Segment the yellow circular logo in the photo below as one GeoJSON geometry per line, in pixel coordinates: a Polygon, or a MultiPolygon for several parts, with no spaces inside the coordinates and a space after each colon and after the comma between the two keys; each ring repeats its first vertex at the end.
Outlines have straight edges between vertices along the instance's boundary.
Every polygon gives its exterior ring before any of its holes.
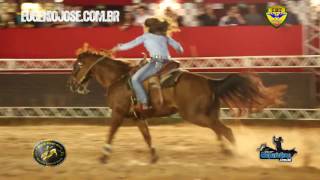
{"type": "Polygon", "coordinates": [[[64,160],[66,156],[66,151],[64,146],[60,143],[56,141],[52,140],[43,140],[45,141],[41,141],[36,144],[33,151],[33,157],[35,160],[37,162],[42,165],[47,166],[54,166],[62,163],[64,160]]]}

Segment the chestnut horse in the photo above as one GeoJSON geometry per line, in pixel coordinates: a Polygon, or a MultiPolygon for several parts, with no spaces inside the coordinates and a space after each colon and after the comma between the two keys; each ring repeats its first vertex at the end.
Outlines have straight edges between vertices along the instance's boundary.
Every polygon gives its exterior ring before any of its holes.
{"type": "MultiPolygon", "coordinates": [[[[219,119],[220,104],[225,103],[229,108],[238,110],[238,112],[249,112],[260,110],[269,106],[281,103],[281,98],[285,91],[285,87],[281,85],[270,87],[265,87],[260,79],[257,75],[248,73],[232,74],[221,80],[213,80],[184,70],[174,86],[169,88],[163,88],[162,92],[164,103],[162,107],[154,106],[154,112],[148,117],[155,117],[166,116],[178,113],[185,120],[203,127],[211,128],[217,135],[219,141],[224,137],[233,144],[235,140],[232,130],[223,124],[219,119]]],[[[103,154],[100,160],[105,163],[109,158],[111,151],[111,145],[115,134],[125,118],[131,117],[130,112],[132,91],[128,85],[128,75],[133,66],[127,62],[113,59],[108,55],[102,55],[96,51],[92,50],[82,50],[79,54],[75,62],[71,76],[68,82],[70,88],[73,92],[84,93],[88,91],[86,87],[90,78],[94,79],[107,90],[107,104],[112,110],[110,130],[106,143],[103,147],[103,154]]],[[[158,158],[156,151],[152,143],[146,119],[134,119],[145,140],[149,148],[151,155],[151,162],[156,162],[158,158]]]]}

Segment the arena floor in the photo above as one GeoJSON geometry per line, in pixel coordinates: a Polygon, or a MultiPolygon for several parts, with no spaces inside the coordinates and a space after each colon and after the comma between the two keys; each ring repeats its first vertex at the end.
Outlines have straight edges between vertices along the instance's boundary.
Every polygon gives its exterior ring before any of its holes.
{"type": "Polygon", "coordinates": [[[154,143],[160,156],[159,163],[152,165],[148,164],[149,158],[148,150],[137,128],[133,127],[121,127],[115,140],[112,158],[109,164],[100,164],[98,159],[102,145],[105,139],[107,127],[101,126],[68,125],[64,126],[51,125],[47,126],[0,126],[0,180],[19,179],[84,179],[88,180],[101,179],[135,179],[139,180],[148,179],[196,180],[219,179],[280,179],[302,179],[315,180],[320,178],[320,146],[319,142],[320,136],[320,128],[284,128],[249,126],[232,126],[237,140],[237,145],[231,154],[222,150],[213,133],[208,129],[188,124],[152,126],[151,131],[154,143]],[[38,141],[43,139],[54,139],[63,143],[67,150],[67,157],[63,164],[55,167],[45,167],[38,164],[32,158],[33,145],[38,141]],[[275,160],[259,160],[257,149],[261,143],[266,143],[271,146],[272,135],[281,135],[284,139],[283,147],[288,149],[295,147],[298,153],[294,158],[292,163],[279,162],[275,160]]]}

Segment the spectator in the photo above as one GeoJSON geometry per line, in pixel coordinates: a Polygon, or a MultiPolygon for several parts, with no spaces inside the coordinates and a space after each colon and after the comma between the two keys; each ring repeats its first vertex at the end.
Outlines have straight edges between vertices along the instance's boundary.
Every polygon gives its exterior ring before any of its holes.
{"type": "Polygon", "coordinates": [[[224,16],[220,19],[219,26],[242,25],[246,23],[244,19],[239,12],[239,10],[237,6],[232,6],[228,11],[226,16],[224,16]]]}
{"type": "Polygon", "coordinates": [[[200,23],[200,25],[205,26],[216,26],[218,23],[218,21],[213,9],[210,5],[205,5],[207,6],[202,7],[203,11],[203,13],[197,17],[200,23]]]}
{"type": "Polygon", "coordinates": [[[15,13],[7,12],[9,13],[5,13],[1,14],[1,26],[4,27],[15,27],[15,13]]]}
{"type": "Polygon", "coordinates": [[[137,13],[135,17],[135,22],[134,24],[138,26],[144,26],[144,23],[146,19],[150,17],[150,16],[147,12],[148,10],[146,6],[142,5],[140,6],[138,6],[138,8],[136,10],[137,13]]]}
{"type": "Polygon", "coordinates": [[[120,26],[121,31],[122,30],[125,30],[134,25],[135,19],[134,15],[129,11],[125,11],[124,13],[123,20],[120,26]]]}
{"type": "Polygon", "coordinates": [[[287,13],[288,13],[285,24],[291,26],[289,25],[294,25],[299,24],[299,21],[296,15],[296,14],[293,13],[287,9],[287,13]]]}
{"type": "Polygon", "coordinates": [[[179,26],[183,26],[183,20],[182,16],[180,16],[174,12],[171,8],[167,7],[169,8],[166,8],[164,14],[165,18],[171,22],[174,22],[177,26],[181,27],[179,26]]]}
{"type": "Polygon", "coordinates": [[[255,5],[250,5],[248,9],[248,14],[245,15],[244,18],[246,22],[246,24],[251,25],[261,25],[265,24],[265,21],[261,14],[258,13],[255,5]]]}

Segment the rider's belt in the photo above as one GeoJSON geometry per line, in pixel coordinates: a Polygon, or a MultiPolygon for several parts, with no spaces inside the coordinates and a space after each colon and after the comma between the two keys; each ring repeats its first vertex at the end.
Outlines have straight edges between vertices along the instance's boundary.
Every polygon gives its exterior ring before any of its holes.
{"type": "Polygon", "coordinates": [[[169,59],[167,58],[162,58],[158,56],[154,57],[151,57],[151,61],[157,61],[155,62],[165,63],[169,61],[169,59]]]}

